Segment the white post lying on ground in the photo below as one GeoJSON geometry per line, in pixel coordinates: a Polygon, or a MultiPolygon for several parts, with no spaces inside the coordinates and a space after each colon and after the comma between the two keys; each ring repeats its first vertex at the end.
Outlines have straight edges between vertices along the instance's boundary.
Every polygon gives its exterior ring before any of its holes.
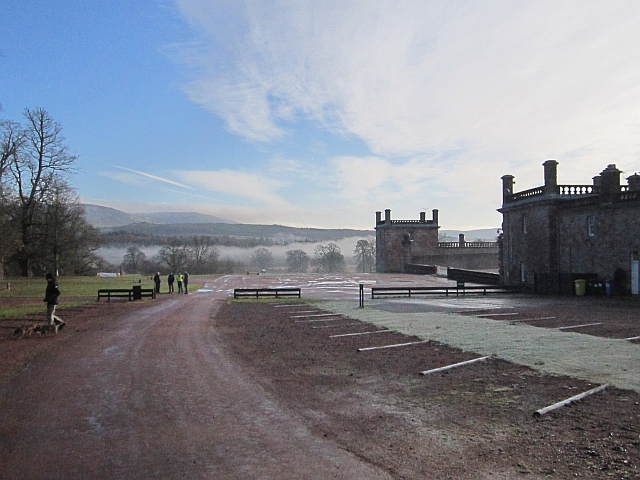
{"type": "Polygon", "coordinates": [[[569,398],[560,402],[554,404],[541,409],[534,412],[534,417],[538,417],[548,412],[556,409],[563,406],[603,390],[608,387],[608,383],[600,386],[587,391],[569,398]]]}
{"type": "Polygon", "coordinates": [[[343,320],[344,318],[340,316],[336,316],[335,318],[325,318],[306,320],[295,320],[294,323],[304,323],[323,322],[327,322],[332,321],[343,320]]]}
{"type": "Polygon", "coordinates": [[[390,348],[405,346],[413,345],[417,344],[421,344],[429,342],[429,339],[424,341],[410,342],[406,343],[387,345],[383,346],[373,347],[361,348],[357,350],[358,352],[365,351],[390,348]]]}
{"type": "Polygon", "coordinates": [[[640,336],[637,336],[633,337],[625,338],[624,340],[632,341],[633,340],[639,340],[640,338],[640,336]]]}
{"type": "Polygon", "coordinates": [[[316,329],[333,328],[340,328],[352,326],[361,326],[362,322],[358,323],[343,324],[337,325],[331,325],[313,326],[312,329],[316,329]]]}
{"type": "Polygon", "coordinates": [[[330,335],[329,338],[334,338],[351,336],[355,336],[371,334],[388,332],[392,332],[392,330],[386,329],[382,330],[364,332],[352,333],[344,334],[330,335]]]}
{"type": "Polygon", "coordinates": [[[569,326],[559,327],[559,330],[564,330],[580,328],[592,326],[595,326],[602,325],[602,322],[599,322],[595,323],[585,324],[569,326]]]}
{"type": "Polygon", "coordinates": [[[421,374],[426,375],[455,368],[457,367],[466,365],[480,361],[486,360],[489,357],[485,356],[478,358],[474,359],[453,364],[446,366],[428,370],[426,371],[422,371],[421,374]]]}
{"type": "Polygon", "coordinates": [[[551,316],[547,317],[529,318],[523,319],[519,319],[511,320],[512,323],[521,322],[536,321],[549,320],[556,319],[556,317],[554,316],[551,316]]]}

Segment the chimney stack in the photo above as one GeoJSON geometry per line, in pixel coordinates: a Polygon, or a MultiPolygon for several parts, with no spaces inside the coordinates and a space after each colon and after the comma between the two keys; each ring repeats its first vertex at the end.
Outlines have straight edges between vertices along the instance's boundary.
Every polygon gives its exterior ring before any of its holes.
{"type": "Polygon", "coordinates": [[[640,190],[640,177],[637,173],[629,177],[627,177],[628,186],[630,191],[635,191],[640,190]]]}
{"type": "Polygon", "coordinates": [[[553,194],[558,193],[557,185],[557,168],[558,162],[555,160],[548,160],[543,163],[544,169],[544,188],[545,194],[553,194]]]}
{"type": "Polygon", "coordinates": [[[503,199],[503,204],[507,203],[505,200],[513,194],[514,176],[510,175],[505,175],[501,177],[502,181],[503,199]]]}
{"type": "Polygon", "coordinates": [[[621,171],[617,169],[615,164],[609,164],[605,170],[600,173],[600,181],[601,185],[600,189],[600,193],[604,195],[610,195],[615,194],[620,192],[620,177],[621,171]]]}

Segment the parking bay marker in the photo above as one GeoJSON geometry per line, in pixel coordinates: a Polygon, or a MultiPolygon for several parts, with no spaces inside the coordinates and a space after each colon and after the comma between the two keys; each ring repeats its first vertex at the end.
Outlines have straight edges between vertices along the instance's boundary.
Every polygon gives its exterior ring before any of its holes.
{"type": "Polygon", "coordinates": [[[566,330],[580,328],[594,326],[602,325],[602,322],[597,322],[599,323],[594,323],[577,325],[560,327],[557,329],[562,330],[566,330]]]}
{"type": "Polygon", "coordinates": [[[339,328],[353,326],[362,326],[362,322],[358,322],[360,323],[354,323],[338,325],[330,325],[314,326],[311,328],[315,329],[334,328],[339,328]]]}
{"type": "Polygon", "coordinates": [[[358,352],[375,350],[382,349],[398,347],[414,345],[418,344],[429,343],[429,339],[424,341],[410,342],[398,344],[386,345],[382,346],[372,347],[361,348],[357,350],[358,352]]]}
{"type": "Polygon", "coordinates": [[[559,402],[534,412],[534,417],[539,417],[544,414],[548,412],[581,399],[587,396],[591,395],[607,388],[609,384],[605,384],[598,387],[592,389],[559,402]]]}
{"type": "Polygon", "coordinates": [[[548,317],[541,317],[535,318],[519,319],[511,320],[512,323],[524,322],[535,321],[549,320],[556,319],[556,317],[555,316],[552,316],[548,317]]]}
{"type": "Polygon", "coordinates": [[[392,330],[386,329],[382,330],[364,332],[350,333],[346,334],[330,335],[329,338],[334,338],[351,336],[355,336],[371,334],[383,333],[388,332],[392,332],[392,330]]]}
{"type": "Polygon", "coordinates": [[[422,375],[426,375],[459,367],[474,363],[480,361],[484,361],[489,357],[485,356],[466,361],[460,362],[446,366],[428,370],[420,372],[422,375]]]}
{"type": "Polygon", "coordinates": [[[338,316],[334,318],[310,319],[311,320],[297,320],[293,322],[296,323],[302,323],[321,322],[327,322],[332,321],[341,320],[344,318],[340,316],[338,316]]]}

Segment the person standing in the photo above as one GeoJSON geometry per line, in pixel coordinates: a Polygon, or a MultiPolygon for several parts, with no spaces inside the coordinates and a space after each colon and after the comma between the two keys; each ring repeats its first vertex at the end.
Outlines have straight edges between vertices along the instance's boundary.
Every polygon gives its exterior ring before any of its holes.
{"type": "Polygon", "coordinates": [[[62,329],[65,324],[65,322],[55,315],[56,306],[58,305],[59,301],[60,291],[56,280],[52,273],[47,273],[45,277],[47,281],[47,285],[44,299],[43,301],[47,303],[47,320],[50,325],[57,325],[59,329],[62,329]]]}
{"type": "Polygon", "coordinates": [[[161,281],[160,274],[158,271],[154,276],[153,281],[154,279],[155,286],[155,290],[158,295],[160,293],[160,289],[161,281]]]}
{"type": "Polygon", "coordinates": [[[185,271],[183,275],[184,291],[185,294],[188,294],[188,280],[189,276],[188,272],[185,271]]]}
{"type": "Polygon", "coordinates": [[[167,282],[168,280],[169,292],[169,293],[173,293],[174,291],[174,284],[175,278],[172,272],[171,272],[168,277],[167,282]]]}
{"type": "Polygon", "coordinates": [[[176,277],[178,285],[178,293],[183,293],[183,278],[182,274],[177,274],[177,277],[176,277]]]}

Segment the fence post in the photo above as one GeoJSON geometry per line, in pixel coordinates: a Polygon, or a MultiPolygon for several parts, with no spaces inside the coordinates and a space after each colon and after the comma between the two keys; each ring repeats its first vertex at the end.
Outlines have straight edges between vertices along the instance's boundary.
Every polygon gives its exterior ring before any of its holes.
{"type": "Polygon", "coordinates": [[[360,283],[359,286],[359,308],[364,308],[364,284],[360,283]]]}

